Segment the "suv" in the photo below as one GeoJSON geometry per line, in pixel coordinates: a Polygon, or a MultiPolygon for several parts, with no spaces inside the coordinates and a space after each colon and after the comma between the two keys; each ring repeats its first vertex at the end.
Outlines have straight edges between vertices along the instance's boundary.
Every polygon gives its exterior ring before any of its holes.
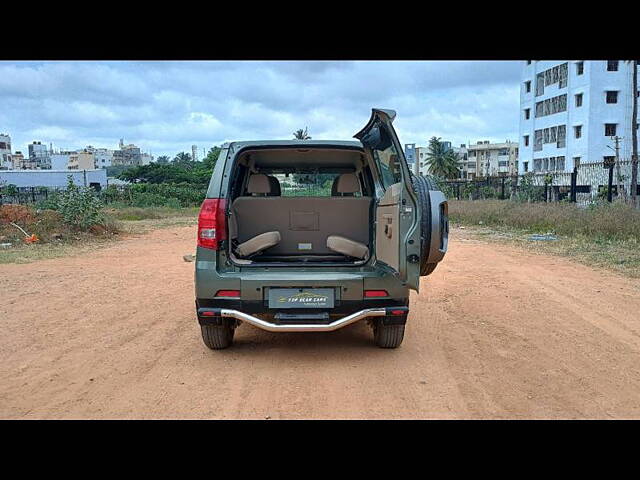
{"type": "Polygon", "coordinates": [[[204,342],[210,349],[224,349],[232,344],[235,329],[242,321],[272,332],[310,332],[335,330],[365,318],[373,328],[375,343],[381,348],[396,348],[402,343],[409,307],[409,289],[418,291],[420,277],[431,273],[447,251],[448,234],[447,201],[430,178],[411,174],[392,124],[395,111],[373,109],[369,123],[354,136],[359,141],[320,141],[310,140],[233,142],[224,146],[219,156],[199,215],[195,272],[196,311],[204,342]]]}

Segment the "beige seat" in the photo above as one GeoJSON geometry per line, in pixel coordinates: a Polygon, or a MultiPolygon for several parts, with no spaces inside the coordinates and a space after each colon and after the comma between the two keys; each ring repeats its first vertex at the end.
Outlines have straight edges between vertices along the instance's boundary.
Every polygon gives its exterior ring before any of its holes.
{"type": "Polygon", "coordinates": [[[272,182],[267,175],[261,174],[252,174],[249,178],[247,186],[247,192],[253,196],[266,195],[270,194],[272,190],[272,182]]]}
{"type": "MultiPolygon", "coordinates": [[[[327,237],[326,245],[328,249],[342,254],[348,256],[361,259],[367,258],[369,253],[368,247],[364,244],[339,235],[331,235],[327,237]]],[[[352,173],[347,173],[341,175],[335,179],[332,189],[332,196],[353,196],[356,192],[360,192],[360,187],[357,176],[352,173]]]]}
{"type": "Polygon", "coordinates": [[[244,242],[236,247],[236,252],[240,257],[245,257],[267,249],[276,245],[281,241],[281,237],[279,231],[273,231],[271,232],[267,232],[256,236],[244,242]]]}
{"type": "MultiPolygon", "coordinates": [[[[281,240],[281,236],[279,231],[270,231],[254,236],[238,245],[235,249],[236,254],[241,257],[247,257],[277,245],[281,240]]],[[[269,195],[274,193],[275,182],[279,191],[279,184],[275,177],[268,177],[263,174],[254,174],[249,177],[247,188],[247,192],[253,196],[269,195]]]]}
{"type": "Polygon", "coordinates": [[[369,251],[368,247],[360,242],[354,241],[344,237],[336,235],[327,236],[327,248],[333,251],[355,258],[364,259],[368,257],[369,251]]]}
{"type": "Polygon", "coordinates": [[[361,191],[358,179],[355,173],[346,173],[342,174],[335,179],[332,186],[332,196],[354,196],[355,193],[361,191]]]}

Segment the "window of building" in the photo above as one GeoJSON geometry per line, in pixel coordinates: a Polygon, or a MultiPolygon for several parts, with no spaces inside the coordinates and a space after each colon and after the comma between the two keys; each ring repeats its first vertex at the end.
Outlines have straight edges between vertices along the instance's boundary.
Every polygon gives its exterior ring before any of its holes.
{"type": "Polygon", "coordinates": [[[573,160],[574,168],[576,168],[580,166],[580,163],[581,157],[577,156],[578,157],[573,157],[573,160]]]}
{"type": "Polygon", "coordinates": [[[619,61],[617,60],[608,60],[607,63],[607,71],[618,71],[618,65],[619,61]]]}
{"type": "Polygon", "coordinates": [[[534,151],[538,151],[542,150],[543,142],[543,130],[535,130],[534,135],[534,151]]]}
{"type": "Polygon", "coordinates": [[[525,91],[526,93],[530,93],[531,89],[531,81],[526,81],[525,84],[525,91]]]}
{"type": "Polygon", "coordinates": [[[581,93],[575,95],[575,106],[577,107],[581,107],[583,103],[583,94],[581,93]]]}
{"type": "Polygon", "coordinates": [[[533,168],[534,172],[541,171],[542,169],[542,159],[534,159],[534,166],[533,168]]]}
{"type": "Polygon", "coordinates": [[[616,104],[618,100],[618,91],[606,91],[606,103],[609,104],[616,104]]]}
{"type": "Polygon", "coordinates": [[[576,63],[576,74],[578,75],[582,75],[584,72],[584,62],[582,61],[580,61],[576,63]]]}
{"type": "Polygon", "coordinates": [[[544,100],[536,103],[535,117],[540,117],[550,115],[557,113],[566,111],[567,107],[567,94],[561,95],[544,100]]]}
{"type": "Polygon", "coordinates": [[[567,86],[568,78],[568,63],[565,63],[559,66],[558,77],[559,88],[563,88],[567,86]]]}
{"type": "Polygon", "coordinates": [[[524,135],[523,139],[524,141],[524,146],[529,146],[529,135],[524,135]]]}
{"type": "Polygon", "coordinates": [[[579,126],[574,126],[574,137],[577,139],[581,138],[582,125],[577,125],[579,126]]]}
{"type": "Polygon", "coordinates": [[[525,116],[525,120],[531,119],[530,118],[530,108],[526,108],[524,111],[525,116]]]}
{"type": "Polygon", "coordinates": [[[563,156],[558,156],[560,157],[556,157],[556,169],[560,171],[563,171],[565,168],[565,157],[563,156]]]}
{"type": "Polygon", "coordinates": [[[566,125],[561,125],[557,127],[557,147],[560,148],[564,148],[566,145],[566,125]]]}
{"type": "Polygon", "coordinates": [[[605,124],[605,136],[616,136],[616,128],[617,124],[605,124]]]}
{"type": "Polygon", "coordinates": [[[536,96],[543,95],[544,93],[544,89],[545,77],[544,73],[538,73],[536,77],[536,96]]]}
{"type": "Polygon", "coordinates": [[[524,172],[528,172],[528,168],[529,162],[523,162],[523,166],[524,172]]]}

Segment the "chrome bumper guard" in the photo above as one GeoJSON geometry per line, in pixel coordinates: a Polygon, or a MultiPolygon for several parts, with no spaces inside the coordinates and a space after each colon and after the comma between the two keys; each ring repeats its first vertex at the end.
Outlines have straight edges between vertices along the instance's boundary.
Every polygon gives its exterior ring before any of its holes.
{"type": "Polygon", "coordinates": [[[276,332],[322,332],[333,331],[368,317],[373,317],[405,314],[409,310],[405,307],[389,307],[385,308],[371,308],[362,310],[333,321],[327,324],[274,324],[253,316],[236,310],[230,309],[202,308],[198,309],[198,317],[202,325],[211,316],[233,318],[250,324],[267,331],[276,332]]]}

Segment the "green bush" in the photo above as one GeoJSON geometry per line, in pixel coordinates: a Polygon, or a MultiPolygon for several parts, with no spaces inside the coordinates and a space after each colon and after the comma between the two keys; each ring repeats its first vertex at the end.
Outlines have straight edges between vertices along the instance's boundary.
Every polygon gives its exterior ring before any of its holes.
{"type": "Polygon", "coordinates": [[[62,216],[64,223],[76,230],[86,231],[95,225],[104,224],[105,218],[101,211],[103,204],[96,196],[93,189],[85,187],[79,187],[74,184],[70,175],[67,189],[55,196],[55,203],[51,204],[53,210],[57,210],[62,216]]]}
{"type": "Polygon", "coordinates": [[[153,184],[139,183],[130,185],[118,186],[110,185],[100,193],[100,197],[106,204],[118,204],[139,207],[164,206],[174,208],[197,206],[201,204],[206,194],[206,187],[186,183],[178,184],[153,184]]]}

